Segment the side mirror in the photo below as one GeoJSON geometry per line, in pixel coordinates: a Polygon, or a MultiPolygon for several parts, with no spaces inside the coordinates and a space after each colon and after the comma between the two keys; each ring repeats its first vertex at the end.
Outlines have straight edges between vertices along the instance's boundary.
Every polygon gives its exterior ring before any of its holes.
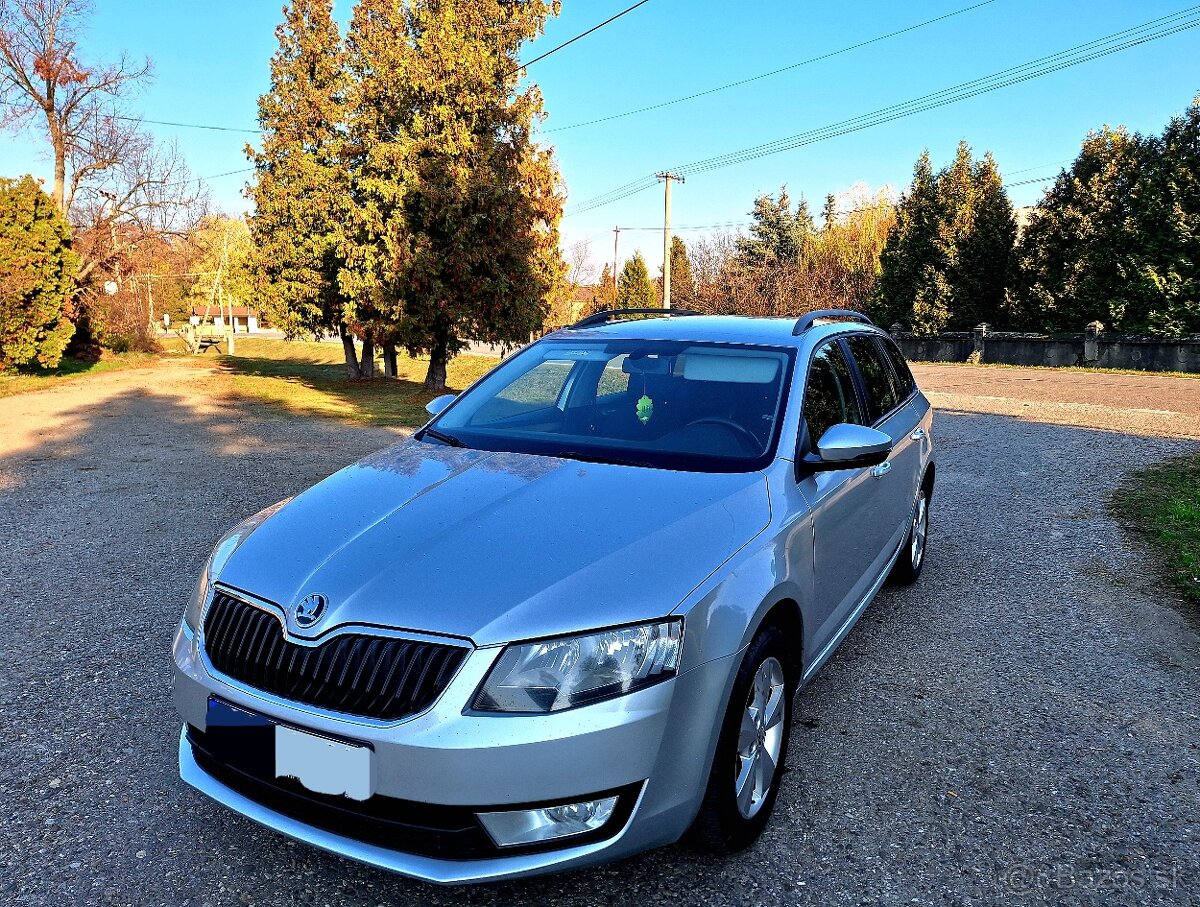
{"type": "Polygon", "coordinates": [[[884,462],[890,454],[893,446],[889,435],[869,427],[846,423],[839,423],[830,427],[817,443],[816,456],[806,456],[804,464],[815,470],[835,470],[873,466],[884,462]]]}
{"type": "Polygon", "coordinates": [[[437,397],[427,403],[425,409],[430,416],[435,417],[445,410],[456,398],[456,394],[445,394],[437,397]]]}

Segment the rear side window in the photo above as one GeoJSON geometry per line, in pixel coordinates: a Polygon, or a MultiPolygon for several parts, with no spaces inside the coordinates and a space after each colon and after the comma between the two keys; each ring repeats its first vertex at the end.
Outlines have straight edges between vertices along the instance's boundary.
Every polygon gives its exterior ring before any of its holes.
{"type": "Polygon", "coordinates": [[[529,371],[519,376],[480,409],[476,417],[478,421],[488,422],[506,418],[522,413],[531,412],[556,406],[574,362],[549,360],[541,363],[529,371]]]}
{"type": "Polygon", "coordinates": [[[623,353],[610,360],[605,364],[599,380],[596,393],[596,397],[603,397],[628,393],[630,376],[622,369],[628,355],[623,353]]]}
{"type": "Polygon", "coordinates": [[[809,433],[810,442],[814,445],[832,425],[840,423],[863,424],[849,367],[840,345],[835,341],[831,341],[820,348],[814,356],[806,385],[803,410],[809,433]]]}
{"type": "Polygon", "coordinates": [[[899,398],[904,401],[915,389],[915,380],[907,363],[901,351],[896,343],[889,339],[881,339],[880,341],[887,357],[891,363],[896,380],[896,387],[899,398]]]}
{"type": "Polygon", "coordinates": [[[900,401],[895,384],[894,374],[890,362],[886,361],[880,348],[872,336],[859,335],[845,338],[862,376],[868,398],[869,422],[874,423],[894,409],[900,401]]]}

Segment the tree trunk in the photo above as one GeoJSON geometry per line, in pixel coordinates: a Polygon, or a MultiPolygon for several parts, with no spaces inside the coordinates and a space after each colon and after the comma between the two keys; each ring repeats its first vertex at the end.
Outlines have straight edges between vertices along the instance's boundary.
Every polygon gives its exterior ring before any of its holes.
{"type": "Polygon", "coordinates": [[[383,353],[384,373],[385,377],[396,378],[398,370],[397,365],[397,350],[394,343],[388,343],[383,346],[383,353]]]}
{"type": "Polygon", "coordinates": [[[347,372],[347,377],[352,380],[360,378],[361,375],[356,354],[353,335],[346,331],[345,326],[339,325],[339,332],[343,345],[345,361],[347,372]]]}
{"type": "Polygon", "coordinates": [[[445,393],[447,389],[447,370],[448,354],[447,349],[448,345],[445,338],[436,338],[430,352],[430,364],[424,383],[424,388],[427,392],[438,393],[445,393]]]}
{"type": "Polygon", "coordinates": [[[360,366],[360,377],[364,379],[372,379],[375,375],[375,368],[374,357],[375,345],[372,333],[368,331],[363,334],[362,346],[360,366]]]}
{"type": "Polygon", "coordinates": [[[65,149],[56,142],[54,152],[55,156],[54,169],[53,201],[65,218],[69,213],[66,209],[65,202],[65,184],[66,178],[65,149]]]}
{"type": "Polygon", "coordinates": [[[51,86],[47,93],[47,100],[43,107],[47,122],[47,127],[52,147],[54,162],[54,180],[52,190],[52,201],[65,218],[68,214],[66,203],[66,140],[54,110],[54,90],[51,86]]]}

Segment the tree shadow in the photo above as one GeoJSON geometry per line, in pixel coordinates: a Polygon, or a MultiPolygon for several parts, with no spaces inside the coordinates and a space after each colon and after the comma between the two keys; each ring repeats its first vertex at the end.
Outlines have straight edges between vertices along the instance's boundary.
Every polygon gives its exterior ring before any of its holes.
{"type": "MultiPolygon", "coordinates": [[[[296,359],[277,359],[258,357],[222,356],[218,367],[233,378],[233,387],[240,398],[289,415],[316,415],[340,418],[363,424],[415,428],[429,420],[424,405],[438,395],[425,390],[422,379],[407,377],[354,380],[347,378],[344,365],[296,359]]],[[[481,373],[481,366],[464,364],[450,370],[451,392],[459,392],[481,373]]]]}

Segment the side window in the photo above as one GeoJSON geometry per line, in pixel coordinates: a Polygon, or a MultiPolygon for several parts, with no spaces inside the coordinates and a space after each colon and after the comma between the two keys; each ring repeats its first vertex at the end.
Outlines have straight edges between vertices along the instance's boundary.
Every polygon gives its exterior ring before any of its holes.
{"type": "Polygon", "coordinates": [[[809,372],[805,390],[803,412],[808,428],[810,440],[813,446],[832,425],[842,423],[862,424],[854,385],[849,368],[841,348],[836,341],[831,341],[820,348],[814,356],[809,372]]]}
{"type": "Polygon", "coordinates": [[[893,382],[892,366],[884,360],[882,352],[872,336],[862,335],[847,337],[847,343],[862,375],[868,398],[869,417],[868,422],[872,424],[891,411],[898,405],[899,401],[893,382]]]}
{"type": "Polygon", "coordinates": [[[892,365],[897,382],[897,393],[901,400],[906,399],[915,389],[915,381],[907,362],[897,344],[888,338],[881,341],[884,349],[892,365]]]}
{"type": "Polygon", "coordinates": [[[481,424],[555,406],[574,364],[574,362],[547,360],[520,375],[471,417],[471,424],[481,424]]]}
{"type": "Polygon", "coordinates": [[[628,391],[630,375],[623,371],[623,365],[627,357],[627,354],[620,354],[606,363],[600,377],[596,392],[598,398],[616,394],[623,394],[628,391]]]}

